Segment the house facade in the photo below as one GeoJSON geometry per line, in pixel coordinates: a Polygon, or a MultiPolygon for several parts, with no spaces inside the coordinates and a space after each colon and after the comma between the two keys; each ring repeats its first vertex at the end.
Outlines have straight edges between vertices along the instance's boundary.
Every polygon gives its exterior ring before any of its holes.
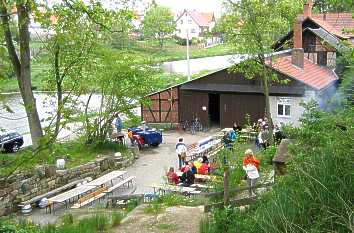
{"type": "Polygon", "coordinates": [[[184,10],[184,11],[176,15],[175,20],[176,24],[176,28],[175,35],[180,38],[185,39],[187,39],[187,35],[190,39],[195,38],[199,38],[203,37],[205,33],[210,32],[215,25],[215,18],[214,13],[211,12],[205,13],[194,11],[196,10],[190,11],[184,10]],[[188,35],[187,34],[188,31],[188,35]]]}
{"type": "MultiPolygon", "coordinates": [[[[275,48],[280,51],[269,56],[266,63],[281,80],[288,80],[287,85],[279,82],[270,84],[270,109],[272,117],[274,123],[290,124],[296,127],[300,125],[299,120],[305,110],[300,103],[314,100],[318,102],[320,106],[324,107],[327,101],[334,93],[339,79],[334,70],[336,66],[335,59],[344,48],[340,42],[344,39],[351,43],[351,34],[339,34],[338,29],[334,33],[328,28],[335,28],[322,23],[315,22],[311,17],[312,1],[308,1],[304,6],[304,13],[297,17],[292,31],[275,44],[275,48]],[[283,50],[290,47],[291,49],[283,50]]],[[[215,125],[222,128],[231,127],[234,122],[243,126],[246,122],[245,117],[247,113],[253,122],[265,116],[265,99],[261,81],[257,76],[251,80],[245,79],[242,73],[229,73],[227,68],[190,81],[183,83],[149,95],[152,104],[148,106],[142,106],[142,119],[151,123],[176,123],[193,120],[197,116],[205,126],[215,125]]],[[[354,29],[354,21],[352,18],[337,23],[343,27],[354,29]]]]}

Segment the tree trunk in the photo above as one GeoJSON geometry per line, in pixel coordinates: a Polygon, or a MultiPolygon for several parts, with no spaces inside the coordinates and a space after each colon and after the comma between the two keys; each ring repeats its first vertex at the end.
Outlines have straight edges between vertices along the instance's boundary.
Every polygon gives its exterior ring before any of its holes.
{"type": "Polygon", "coordinates": [[[59,60],[59,55],[60,49],[59,45],[55,45],[54,60],[55,77],[57,89],[57,110],[56,117],[55,128],[54,132],[53,139],[56,139],[59,133],[60,127],[60,122],[62,117],[63,99],[62,83],[62,79],[60,75],[59,60]]]}
{"type": "Polygon", "coordinates": [[[24,103],[28,121],[30,130],[33,147],[36,148],[39,146],[41,137],[43,136],[43,134],[37,110],[36,106],[36,102],[32,90],[31,81],[30,50],[29,41],[30,43],[30,38],[28,26],[29,26],[29,12],[30,10],[29,5],[25,5],[20,3],[17,4],[18,26],[19,31],[20,49],[20,60],[18,57],[13,41],[12,35],[10,29],[9,22],[9,18],[6,6],[4,1],[0,1],[0,11],[2,23],[2,26],[4,30],[7,49],[14,69],[17,77],[18,82],[21,95],[24,103]]]}
{"type": "Polygon", "coordinates": [[[21,93],[25,106],[30,129],[32,141],[34,148],[38,147],[40,143],[40,140],[43,134],[36,106],[36,102],[32,91],[31,80],[31,68],[30,64],[31,60],[30,53],[30,48],[29,44],[30,40],[29,28],[28,28],[30,20],[29,17],[29,2],[27,5],[19,4],[17,5],[18,17],[18,23],[20,43],[20,53],[21,71],[21,75],[18,81],[20,88],[21,93]]]}
{"type": "MultiPolygon", "coordinates": [[[[266,115],[268,120],[269,130],[269,144],[272,145],[274,140],[273,139],[273,123],[270,111],[269,90],[269,84],[268,75],[266,71],[264,75],[263,73],[262,81],[263,79],[264,92],[266,108],[266,115]]],[[[263,69],[267,69],[268,68],[264,65],[263,64],[263,69]]]]}

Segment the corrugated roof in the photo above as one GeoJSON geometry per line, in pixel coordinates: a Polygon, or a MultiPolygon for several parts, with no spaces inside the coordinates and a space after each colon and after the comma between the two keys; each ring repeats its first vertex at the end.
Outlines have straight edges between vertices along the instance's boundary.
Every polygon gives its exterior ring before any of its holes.
{"type": "Polygon", "coordinates": [[[303,31],[308,30],[309,30],[325,41],[330,45],[335,48],[339,51],[342,51],[347,49],[345,45],[343,45],[339,39],[331,34],[325,30],[321,28],[316,29],[308,28],[307,28],[303,31]]]}
{"type": "Polygon", "coordinates": [[[291,56],[281,57],[276,59],[272,61],[271,66],[269,60],[268,65],[274,69],[307,85],[317,90],[325,89],[329,85],[339,79],[334,72],[330,70],[326,67],[320,66],[312,62],[308,59],[304,57],[304,68],[302,69],[292,64],[291,56]]]}

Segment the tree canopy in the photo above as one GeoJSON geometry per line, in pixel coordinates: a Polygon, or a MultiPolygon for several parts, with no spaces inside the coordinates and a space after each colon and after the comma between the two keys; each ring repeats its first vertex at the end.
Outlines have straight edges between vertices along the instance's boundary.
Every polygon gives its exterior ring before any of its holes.
{"type": "Polygon", "coordinates": [[[154,38],[158,40],[161,48],[162,48],[164,44],[164,40],[173,33],[176,27],[175,23],[173,19],[173,14],[170,10],[169,8],[153,4],[151,8],[147,11],[144,17],[143,24],[143,32],[146,37],[154,38]]]}

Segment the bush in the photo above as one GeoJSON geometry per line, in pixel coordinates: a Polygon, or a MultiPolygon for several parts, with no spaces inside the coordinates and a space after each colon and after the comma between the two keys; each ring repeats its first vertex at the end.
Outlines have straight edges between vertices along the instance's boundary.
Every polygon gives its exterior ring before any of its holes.
{"type": "Polygon", "coordinates": [[[64,214],[61,219],[62,219],[63,226],[64,225],[72,225],[74,222],[73,215],[70,213],[66,213],[68,214],[64,214]]]}
{"type": "Polygon", "coordinates": [[[353,169],[354,159],[354,145],[353,141],[354,129],[354,106],[334,113],[326,113],[319,111],[315,108],[308,109],[302,122],[302,128],[292,129],[291,135],[297,142],[289,147],[293,160],[288,166],[288,175],[279,178],[271,191],[264,195],[260,201],[244,212],[234,210],[232,215],[219,210],[214,212],[213,221],[214,232],[286,232],[290,233],[305,232],[353,232],[352,225],[354,213],[353,207],[354,179],[353,169]]]}
{"type": "Polygon", "coordinates": [[[124,217],[124,215],[120,212],[115,212],[113,213],[112,214],[112,219],[111,217],[112,224],[110,225],[115,226],[121,225],[120,224],[121,222],[124,217]]]}

